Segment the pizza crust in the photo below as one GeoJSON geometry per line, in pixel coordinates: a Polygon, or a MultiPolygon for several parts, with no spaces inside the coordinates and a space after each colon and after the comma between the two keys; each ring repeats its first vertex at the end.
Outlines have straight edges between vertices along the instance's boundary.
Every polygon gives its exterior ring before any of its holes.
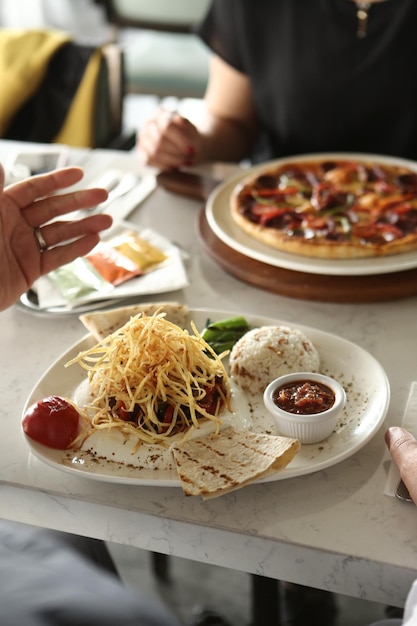
{"type": "Polygon", "coordinates": [[[288,236],[276,229],[264,228],[245,219],[233,205],[232,207],[232,215],[235,222],[248,234],[269,247],[289,253],[313,258],[332,259],[347,259],[383,257],[417,250],[417,235],[411,235],[400,240],[396,240],[381,246],[370,244],[362,245],[358,243],[338,242],[327,241],[324,243],[318,240],[314,241],[308,241],[288,236]]]}

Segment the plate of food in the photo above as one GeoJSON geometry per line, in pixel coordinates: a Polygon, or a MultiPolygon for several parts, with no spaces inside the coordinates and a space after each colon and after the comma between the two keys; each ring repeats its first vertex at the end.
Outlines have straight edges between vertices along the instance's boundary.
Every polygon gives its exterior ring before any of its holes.
{"type": "Polygon", "coordinates": [[[207,221],[218,238],[231,248],[249,257],[273,266],[303,272],[327,275],[366,275],[390,273],[417,268],[417,163],[403,159],[374,155],[342,153],[324,153],[285,158],[257,165],[227,180],[212,192],[206,206],[207,221]]]}
{"type": "Polygon", "coordinates": [[[272,481],[309,474],[339,463],[361,449],[375,434],[383,423],[389,405],[390,389],[386,374],[374,357],[360,347],[342,338],[316,329],[266,317],[233,315],[225,311],[194,309],[175,303],[155,303],[87,313],[80,318],[90,333],[62,354],[38,381],[27,400],[22,417],[23,435],[30,451],[45,464],[80,477],[104,481],[149,486],[182,487],[187,495],[216,496],[251,482],[272,481]],[[273,419],[263,404],[263,390],[271,379],[291,371],[319,371],[338,380],[346,390],[347,403],[332,434],[318,444],[301,445],[293,439],[280,436],[273,419]],[[66,444],[59,449],[44,440],[31,432],[30,420],[34,407],[45,407],[45,398],[61,398],[77,409],[80,419],[66,444]],[[232,483],[208,488],[204,481],[232,475],[237,470],[240,477],[232,483]],[[255,467],[248,468],[241,461],[249,450],[255,467]],[[229,450],[242,450],[242,458],[233,460],[229,450]]]}

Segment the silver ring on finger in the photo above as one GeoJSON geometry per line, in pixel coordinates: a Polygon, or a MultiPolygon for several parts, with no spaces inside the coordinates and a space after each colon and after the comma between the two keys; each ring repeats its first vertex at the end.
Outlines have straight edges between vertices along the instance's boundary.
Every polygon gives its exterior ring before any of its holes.
{"type": "Polygon", "coordinates": [[[33,232],[36,239],[41,253],[48,249],[48,246],[43,236],[40,228],[36,227],[33,232]]]}

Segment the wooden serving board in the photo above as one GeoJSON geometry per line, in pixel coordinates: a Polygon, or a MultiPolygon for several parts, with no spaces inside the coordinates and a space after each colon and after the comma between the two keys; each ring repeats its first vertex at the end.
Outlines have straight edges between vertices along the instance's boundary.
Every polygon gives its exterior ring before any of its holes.
{"type": "MultiPolygon", "coordinates": [[[[198,217],[198,232],[201,243],[206,252],[226,271],[235,277],[251,285],[270,292],[297,299],[339,303],[360,303],[397,300],[417,295],[417,268],[399,272],[362,276],[330,276],[289,270],[270,265],[243,255],[226,245],[212,230],[208,222],[203,208],[198,217]]],[[[187,172],[176,171],[163,173],[158,176],[158,184],[171,192],[201,200],[205,202],[209,194],[219,183],[209,177],[187,172]]]]}
{"type": "Polygon", "coordinates": [[[281,295],[298,299],[339,303],[360,303],[396,300],[417,295],[417,268],[401,272],[362,276],[329,276],[295,271],[273,266],[246,256],[232,249],[219,239],[208,224],[204,209],[199,213],[198,224],[199,238],[204,249],[226,271],[237,278],[253,286],[281,295]]]}

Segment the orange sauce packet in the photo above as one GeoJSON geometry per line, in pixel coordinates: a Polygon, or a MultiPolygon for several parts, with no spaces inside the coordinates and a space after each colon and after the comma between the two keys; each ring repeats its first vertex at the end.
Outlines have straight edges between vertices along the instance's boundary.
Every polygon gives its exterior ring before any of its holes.
{"type": "Polygon", "coordinates": [[[104,242],[100,242],[86,257],[89,262],[104,279],[115,286],[120,284],[134,277],[141,276],[143,272],[139,266],[131,259],[126,256],[116,249],[104,242]]]}

